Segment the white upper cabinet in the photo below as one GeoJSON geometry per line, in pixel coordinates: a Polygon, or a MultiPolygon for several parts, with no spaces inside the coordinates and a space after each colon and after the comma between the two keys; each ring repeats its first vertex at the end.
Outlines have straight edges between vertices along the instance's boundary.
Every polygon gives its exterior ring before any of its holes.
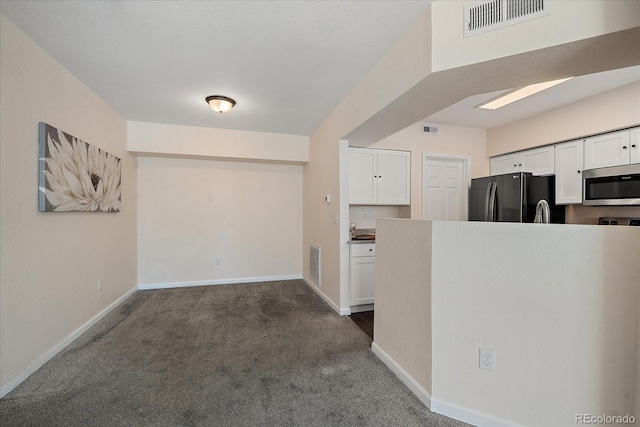
{"type": "Polygon", "coordinates": [[[640,161],[638,152],[637,129],[633,129],[636,142],[631,143],[631,131],[627,130],[586,138],[584,144],[584,169],[591,169],[614,166],[626,165],[631,163],[632,151],[634,154],[635,163],[640,161]]]}
{"type": "Polygon", "coordinates": [[[351,147],[349,155],[349,203],[355,205],[410,205],[410,152],[391,150],[380,150],[351,147]]]}
{"type": "Polygon", "coordinates": [[[583,140],[581,139],[555,145],[555,194],[556,204],[581,204],[583,195],[582,189],[583,151],[583,140]]]}
{"type": "Polygon", "coordinates": [[[548,146],[544,147],[533,149],[523,151],[519,153],[519,166],[523,172],[529,172],[535,175],[551,175],[555,173],[555,161],[554,163],[555,153],[554,146],[548,146]]]}
{"type": "Polygon", "coordinates": [[[515,172],[529,172],[535,175],[550,175],[555,173],[555,163],[554,161],[555,153],[553,145],[544,147],[537,148],[504,155],[491,158],[491,175],[497,175],[515,172]]]}
{"type": "Polygon", "coordinates": [[[377,187],[378,181],[374,178],[377,174],[377,154],[376,150],[356,148],[350,148],[349,153],[349,200],[350,204],[377,204],[377,187]]]}
{"type": "Polygon", "coordinates": [[[630,164],[640,163],[640,128],[635,128],[630,130],[630,164]]]}
{"type": "Polygon", "coordinates": [[[494,157],[491,158],[491,175],[499,175],[518,171],[518,158],[517,153],[508,154],[494,157]]]}

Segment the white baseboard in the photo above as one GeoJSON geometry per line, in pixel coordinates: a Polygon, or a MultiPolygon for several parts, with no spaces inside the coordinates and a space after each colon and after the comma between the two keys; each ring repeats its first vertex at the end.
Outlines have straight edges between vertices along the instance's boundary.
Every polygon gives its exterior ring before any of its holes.
{"type": "Polygon", "coordinates": [[[431,411],[466,423],[480,427],[510,427],[517,426],[517,424],[483,413],[479,412],[457,405],[432,398],[431,401],[431,411]]]}
{"type": "Polygon", "coordinates": [[[351,315],[351,308],[340,308],[320,290],[318,286],[316,285],[310,280],[303,276],[302,278],[312,290],[316,292],[330,307],[333,310],[340,315],[351,315]]]}
{"type": "Polygon", "coordinates": [[[432,399],[430,395],[423,386],[422,386],[409,374],[390,356],[383,350],[374,341],[371,346],[373,352],[418,398],[428,408],[433,412],[431,405],[432,399]]]}
{"type": "Polygon", "coordinates": [[[62,341],[53,347],[25,369],[5,383],[0,386],[0,399],[10,392],[70,344],[78,338],[85,332],[121,304],[138,290],[135,287],[127,292],[84,324],[79,328],[73,332],[62,341]]]}
{"type": "Polygon", "coordinates": [[[373,341],[371,348],[373,352],[418,398],[422,402],[434,413],[439,414],[480,427],[510,427],[518,425],[499,418],[434,398],[418,383],[392,358],[385,352],[373,341]]]}
{"type": "Polygon", "coordinates": [[[146,284],[138,284],[138,290],[143,290],[164,289],[186,287],[208,286],[244,283],[277,281],[303,279],[301,275],[289,275],[287,276],[272,276],[260,277],[240,278],[226,279],[178,282],[146,284]]]}

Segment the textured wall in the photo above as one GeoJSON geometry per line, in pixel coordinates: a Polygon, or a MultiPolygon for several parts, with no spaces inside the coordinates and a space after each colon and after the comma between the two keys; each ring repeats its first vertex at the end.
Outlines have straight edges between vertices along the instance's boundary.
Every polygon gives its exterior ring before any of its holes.
{"type": "Polygon", "coordinates": [[[432,323],[433,327],[433,397],[443,402],[521,425],[575,425],[575,414],[633,414],[634,406],[638,297],[640,282],[640,231],[626,228],[564,225],[538,226],[531,224],[482,223],[452,223],[440,222],[433,225],[432,323]],[[480,346],[496,351],[495,373],[478,369],[478,355],[480,346]]]}
{"type": "Polygon", "coordinates": [[[154,284],[281,276],[302,276],[302,166],[151,157],[138,157],[138,279],[140,284],[154,284]],[[220,266],[214,263],[218,256],[221,260],[220,266]]]}
{"type": "Polygon", "coordinates": [[[1,17],[0,79],[1,189],[0,348],[0,384],[5,385],[42,358],[70,335],[111,304],[136,286],[136,178],[134,157],[126,152],[126,123],[123,118],[23,34],[10,21],[1,17]],[[121,213],[38,213],[38,123],[42,120],[120,158],[122,171],[122,196],[121,213]],[[103,280],[103,289],[98,292],[97,279],[103,280]]]}
{"type": "Polygon", "coordinates": [[[575,425],[575,414],[612,415],[634,414],[638,392],[635,372],[638,362],[638,302],[640,290],[640,231],[621,227],[461,222],[434,222],[386,219],[379,221],[376,248],[376,318],[373,343],[385,352],[431,395],[431,410],[477,425],[575,425]],[[495,372],[479,370],[479,347],[495,350],[495,372]]]}

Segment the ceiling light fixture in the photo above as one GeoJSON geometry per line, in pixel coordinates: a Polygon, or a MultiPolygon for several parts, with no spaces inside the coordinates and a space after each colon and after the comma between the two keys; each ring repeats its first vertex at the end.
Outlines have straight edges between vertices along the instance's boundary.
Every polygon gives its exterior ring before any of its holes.
{"type": "Polygon", "coordinates": [[[517,101],[569,80],[574,77],[567,78],[551,81],[530,85],[511,92],[478,106],[478,108],[494,110],[517,101]]]}
{"type": "Polygon", "coordinates": [[[236,105],[236,101],[228,97],[217,95],[213,95],[215,96],[210,96],[206,97],[206,101],[209,105],[211,109],[215,111],[220,113],[224,113],[229,111],[236,105]]]}

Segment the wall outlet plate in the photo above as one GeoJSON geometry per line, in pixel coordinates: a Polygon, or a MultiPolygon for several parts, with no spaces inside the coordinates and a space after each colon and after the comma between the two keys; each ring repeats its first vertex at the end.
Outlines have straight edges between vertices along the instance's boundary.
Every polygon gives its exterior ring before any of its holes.
{"type": "Polygon", "coordinates": [[[480,369],[491,371],[495,371],[495,351],[490,349],[480,348],[479,353],[479,365],[480,369]]]}

